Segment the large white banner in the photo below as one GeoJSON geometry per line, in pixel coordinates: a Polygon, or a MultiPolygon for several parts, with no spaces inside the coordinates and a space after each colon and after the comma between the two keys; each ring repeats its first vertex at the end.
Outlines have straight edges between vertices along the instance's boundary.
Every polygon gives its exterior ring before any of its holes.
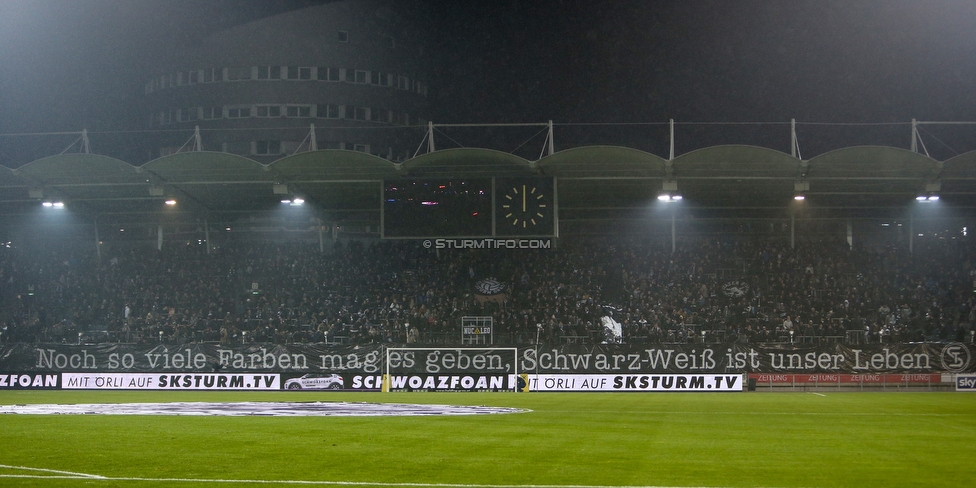
{"type": "Polygon", "coordinates": [[[199,373],[177,374],[137,373],[62,373],[62,389],[132,390],[281,390],[280,374],[199,373]]]}
{"type": "Polygon", "coordinates": [[[736,374],[723,375],[715,374],[683,375],[601,375],[597,374],[571,375],[527,374],[529,391],[598,391],[602,392],[625,391],[688,392],[719,392],[742,391],[743,387],[742,375],[736,374]]]}

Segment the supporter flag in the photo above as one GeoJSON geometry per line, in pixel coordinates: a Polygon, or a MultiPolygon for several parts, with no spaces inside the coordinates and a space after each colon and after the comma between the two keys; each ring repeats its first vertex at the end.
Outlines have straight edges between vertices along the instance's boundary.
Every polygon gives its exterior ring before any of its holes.
{"type": "Polygon", "coordinates": [[[601,322],[604,328],[604,344],[619,344],[623,342],[623,326],[613,318],[613,307],[604,306],[603,308],[607,314],[601,318],[601,322]]]}
{"type": "Polygon", "coordinates": [[[722,287],[722,292],[727,296],[733,298],[739,298],[745,296],[749,291],[749,286],[747,283],[739,281],[731,281],[726,283],[722,287]]]}
{"type": "Polygon", "coordinates": [[[504,303],[507,299],[507,295],[505,292],[507,288],[504,283],[493,277],[491,277],[478,281],[475,285],[474,296],[479,303],[494,302],[500,305],[504,303]]]}

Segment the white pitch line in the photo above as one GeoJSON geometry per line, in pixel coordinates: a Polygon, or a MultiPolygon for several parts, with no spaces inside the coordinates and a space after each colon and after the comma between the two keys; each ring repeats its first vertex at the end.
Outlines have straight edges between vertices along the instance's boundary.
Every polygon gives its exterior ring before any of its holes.
{"type": "Polygon", "coordinates": [[[819,393],[815,392],[808,392],[811,394],[823,397],[827,397],[825,396],[827,395],[819,393]]]}
{"type": "Polygon", "coordinates": [[[0,465],[0,468],[20,469],[56,473],[64,473],[68,475],[30,475],[0,474],[0,478],[82,480],[89,482],[93,480],[116,482],[124,481],[162,483],[207,483],[230,484],[270,484],[295,485],[350,486],[372,486],[418,488],[720,488],[718,487],[688,487],[640,485],[574,485],[528,484],[519,485],[507,484],[476,484],[432,483],[380,482],[331,481],[299,480],[260,480],[236,479],[159,478],[121,477],[108,477],[63,471],[0,465]]]}
{"type": "MultiPolygon", "coordinates": [[[[105,479],[104,476],[82,473],[68,471],[20,466],[4,465],[0,464],[0,468],[7,469],[31,471],[50,473],[60,475],[67,475],[67,477],[75,478],[94,479],[105,479]]],[[[42,478],[49,476],[31,475],[0,475],[4,477],[37,477],[42,478]]]]}

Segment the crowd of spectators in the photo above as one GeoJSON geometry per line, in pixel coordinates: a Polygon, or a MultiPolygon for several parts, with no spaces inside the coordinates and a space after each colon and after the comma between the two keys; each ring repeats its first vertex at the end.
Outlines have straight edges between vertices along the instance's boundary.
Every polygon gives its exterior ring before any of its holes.
{"type": "Polygon", "coordinates": [[[974,241],[934,239],[917,243],[912,253],[899,246],[852,247],[842,240],[789,243],[774,239],[704,238],[679,242],[673,253],[670,242],[624,238],[561,238],[551,250],[431,250],[414,241],[338,241],[321,251],[317,242],[236,242],[209,249],[196,242],[164,246],[162,250],[146,245],[105,245],[98,256],[90,246],[20,246],[14,243],[0,250],[0,341],[73,343],[82,342],[166,343],[388,343],[455,344],[461,341],[461,318],[467,316],[492,316],[494,344],[562,343],[765,342],[887,342],[971,340],[976,314],[974,241]],[[476,283],[491,277],[506,285],[500,293],[486,296],[476,283]],[[605,327],[609,318],[621,325],[619,333],[605,327]]]}

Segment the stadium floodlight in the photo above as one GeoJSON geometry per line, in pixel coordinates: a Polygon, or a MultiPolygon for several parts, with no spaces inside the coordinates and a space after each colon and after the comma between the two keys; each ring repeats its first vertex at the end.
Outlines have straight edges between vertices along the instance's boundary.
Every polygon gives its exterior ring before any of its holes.
{"type": "Polygon", "coordinates": [[[659,201],[667,203],[672,203],[677,202],[682,200],[682,196],[679,194],[662,193],[657,197],[659,201]]]}
{"type": "Polygon", "coordinates": [[[65,205],[63,202],[59,201],[44,201],[46,202],[42,202],[42,206],[46,208],[48,208],[63,209],[65,205]]]}
{"type": "Polygon", "coordinates": [[[165,205],[171,206],[175,206],[177,202],[175,199],[168,199],[165,201],[165,205]]]}
{"type": "Polygon", "coordinates": [[[804,201],[806,192],[809,192],[810,188],[809,181],[805,180],[798,180],[794,182],[794,201],[804,201]]]}
{"type": "Polygon", "coordinates": [[[920,202],[934,202],[939,200],[938,192],[942,191],[941,190],[941,181],[933,181],[925,184],[924,191],[920,195],[916,197],[916,200],[920,202]]]}
{"type": "Polygon", "coordinates": [[[678,189],[678,184],[676,180],[664,180],[662,184],[661,192],[658,197],[659,202],[671,203],[679,201],[682,199],[678,189]]]}

